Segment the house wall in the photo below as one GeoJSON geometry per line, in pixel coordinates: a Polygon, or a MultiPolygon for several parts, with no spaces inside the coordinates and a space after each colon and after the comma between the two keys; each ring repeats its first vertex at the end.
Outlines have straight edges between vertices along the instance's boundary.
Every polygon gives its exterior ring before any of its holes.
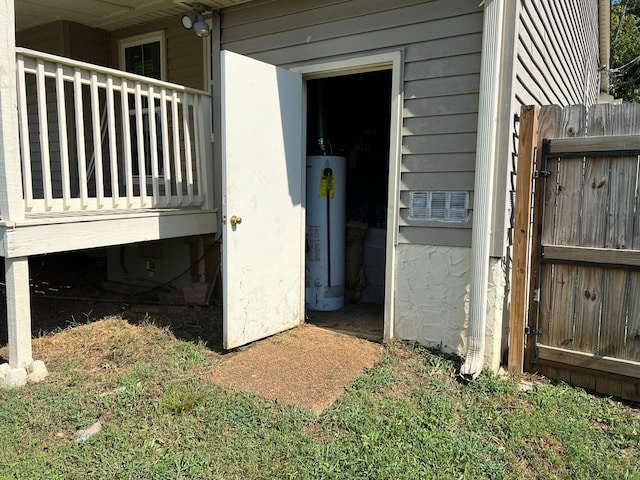
{"type": "Polygon", "coordinates": [[[402,140],[401,193],[399,243],[452,246],[471,246],[471,219],[461,224],[429,223],[410,220],[406,212],[409,192],[413,190],[473,190],[482,24],[483,11],[476,0],[447,1],[401,0],[390,2],[383,0],[358,0],[346,1],[324,0],[284,0],[272,2],[254,2],[222,10],[221,47],[279,66],[290,67],[399,50],[404,52],[404,99],[402,140]]]}
{"type": "Polygon", "coordinates": [[[56,21],[41,26],[16,32],[16,46],[28,48],[41,51],[52,54],[59,55],[65,55],[65,51],[66,43],[64,37],[64,21],[56,21]]]}
{"type": "MultiPolygon", "coordinates": [[[[223,10],[221,17],[221,48],[284,67],[292,67],[395,51],[403,52],[402,158],[400,175],[399,224],[396,268],[394,336],[442,348],[446,351],[463,354],[465,350],[471,258],[471,218],[460,224],[418,222],[408,217],[410,191],[431,190],[470,191],[473,206],[473,192],[483,11],[476,0],[447,1],[401,0],[392,3],[384,0],[358,0],[346,1],[324,0],[282,0],[269,2],[254,2],[223,10]]],[[[500,355],[489,348],[488,358],[492,366],[500,355]]],[[[501,310],[503,294],[501,290],[499,304],[501,310]]]]}
{"type": "Polygon", "coordinates": [[[166,81],[176,83],[203,90],[209,90],[205,78],[205,52],[206,46],[205,42],[209,41],[208,37],[204,39],[197,37],[193,32],[185,30],[181,25],[179,17],[170,17],[165,19],[133,27],[117,30],[110,33],[109,51],[110,55],[110,66],[114,68],[120,68],[119,48],[119,41],[142,34],[163,31],[165,35],[166,61],[166,81]]]}
{"type": "MultiPolygon", "coordinates": [[[[600,76],[599,71],[598,0],[569,0],[560,2],[548,0],[520,0],[512,3],[507,2],[509,21],[516,26],[506,34],[506,60],[513,63],[513,71],[508,73],[513,77],[512,86],[505,85],[502,102],[502,115],[510,119],[519,114],[521,105],[545,105],[554,104],[562,106],[577,104],[592,105],[598,101],[600,76]]],[[[495,256],[502,256],[508,243],[504,234],[509,223],[510,206],[508,200],[510,187],[511,157],[514,150],[511,136],[514,131],[512,127],[502,132],[496,182],[496,217],[493,249],[495,256]]]]}
{"type": "Polygon", "coordinates": [[[518,29],[515,45],[516,51],[516,75],[514,89],[514,100],[519,105],[544,105],[553,104],[562,105],[583,104],[590,105],[597,102],[599,89],[598,9],[598,2],[594,0],[570,0],[559,2],[544,0],[521,0],[517,19],[518,29]]]}
{"type": "MultiPolygon", "coordinates": [[[[469,315],[470,274],[471,270],[471,249],[462,247],[423,246],[419,245],[400,244],[397,248],[396,310],[395,315],[395,336],[407,340],[412,340],[424,345],[463,355],[467,347],[467,331],[469,315]]],[[[505,293],[505,276],[501,259],[490,259],[487,310],[487,329],[485,333],[485,365],[495,371],[499,366],[503,351],[503,330],[501,320],[503,316],[505,293]]]]}

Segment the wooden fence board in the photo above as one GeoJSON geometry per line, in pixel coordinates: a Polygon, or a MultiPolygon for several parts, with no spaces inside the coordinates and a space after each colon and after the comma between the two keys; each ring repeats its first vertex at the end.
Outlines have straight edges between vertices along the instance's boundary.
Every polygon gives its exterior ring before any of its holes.
{"type": "MultiPolygon", "coordinates": [[[[558,160],[549,163],[543,167],[552,172],[546,181],[536,183],[535,188],[542,190],[544,184],[544,190],[535,195],[534,206],[534,232],[540,232],[539,236],[534,235],[532,246],[532,274],[536,280],[532,288],[539,288],[538,295],[539,299],[537,312],[535,312],[535,295],[531,295],[531,313],[538,316],[529,324],[533,323],[542,330],[538,339],[544,343],[548,342],[550,326],[550,313],[553,290],[549,281],[542,282],[541,278],[549,279],[553,274],[553,265],[538,265],[538,253],[539,243],[547,241],[552,242],[555,222],[557,189],[558,160]],[[541,208],[543,212],[540,216],[541,208]]],[[[537,168],[542,170],[543,139],[559,137],[562,131],[562,109],[558,106],[546,106],[541,108],[538,121],[537,162],[537,168]]],[[[534,336],[529,336],[527,348],[530,353],[534,350],[534,336]]],[[[529,366],[533,358],[528,358],[529,366]]]]}
{"type": "Polygon", "coordinates": [[[558,362],[583,368],[608,372],[627,377],[636,378],[640,378],[640,362],[636,362],[575,351],[565,350],[567,349],[540,345],[539,347],[539,355],[540,359],[558,362]]]}
{"type": "Polygon", "coordinates": [[[573,341],[569,348],[582,352],[597,354],[597,349],[599,333],[599,325],[602,302],[602,270],[597,268],[589,267],[576,267],[577,273],[577,287],[575,293],[575,309],[573,337],[573,341]]]}
{"type": "MultiPolygon", "coordinates": [[[[578,231],[575,227],[580,225],[580,205],[582,194],[582,171],[580,167],[581,163],[573,159],[563,159],[558,164],[557,186],[555,190],[556,194],[556,212],[553,233],[553,243],[560,244],[575,244],[578,236],[578,231]]],[[[575,315],[575,296],[576,282],[575,267],[568,265],[554,265],[553,274],[548,287],[553,289],[549,320],[549,344],[553,346],[563,346],[567,348],[572,348],[573,342],[573,325],[568,324],[567,319],[573,319],[575,315]]],[[[583,136],[586,122],[586,109],[582,106],[572,106],[562,110],[562,136],[583,136]]]]}
{"type": "Polygon", "coordinates": [[[627,329],[626,341],[623,358],[629,360],[640,361],[640,272],[630,272],[629,278],[628,322],[627,329]]]}
{"type": "Polygon", "coordinates": [[[626,135],[620,134],[615,136],[606,136],[584,137],[578,139],[560,138],[551,140],[549,154],[571,153],[592,152],[603,152],[619,150],[640,150],[640,135],[626,135]]]}
{"type": "MultiPolygon", "coordinates": [[[[633,223],[635,195],[638,171],[637,166],[637,155],[621,157],[611,157],[609,177],[610,183],[609,201],[606,230],[605,247],[618,251],[632,248],[633,240],[633,223]]],[[[603,270],[604,290],[598,354],[613,357],[624,357],[628,315],[630,273],[625,270],[603,270]]],[[[611,105],[605,110],[610,128],[605,128],[605,134],[615,135],[609,138],[621,139],[620,135],[634,133],[634,126],[626,120],[626,116],[615,115],[611,105]]],[[[618,150],[624,146],[620,142],[618,150]]]]}
{"type": "Polygon", "coordinates": [[[631,268],[640,267],[640,250],[618,250],[603,248],[557,245],[543,245],[543,262],[578,263],[590,264],[586,266],[596,266],[616,268],[631,268]]]}

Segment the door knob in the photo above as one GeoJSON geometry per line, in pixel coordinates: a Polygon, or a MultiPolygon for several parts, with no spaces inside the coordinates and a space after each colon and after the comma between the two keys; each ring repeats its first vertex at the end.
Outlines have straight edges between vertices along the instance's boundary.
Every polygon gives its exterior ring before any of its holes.
{"type": "Polygon", "coordinates": [[[235,216],[231,216],[230,220],[230,224],[233,226],[235,226],[242,223],[242,218],[234,215],[235,216]]]}

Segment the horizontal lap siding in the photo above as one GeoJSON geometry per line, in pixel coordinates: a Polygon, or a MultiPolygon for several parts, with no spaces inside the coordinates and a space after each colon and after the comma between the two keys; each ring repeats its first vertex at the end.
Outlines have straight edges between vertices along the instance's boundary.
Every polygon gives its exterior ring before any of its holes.
{"type": "MultiPolygon", "coordinates": [[[[564,106],[578,104],[590,105],[597,102],[599,91],[598,61],[599,57],[598,32],[598,0],[518,0],[515,10],[515,32],[513,38],[513,77],[512,92],[506,95],[505,102],[509,102],[510,118],[519,113],[522,105],[557,105],[564,106]]],[[[506,216],[496,214],[494,229],[493,253],[496,257],[504,255],[507,244],[506,227],[510,213],[509,197],[512,186],[510,181],[511,161],[514,145],[510,136],[514,130],[512,126],[501,142],[504,153],[499,160],[496,184],[496,212],[506,212],[506,216]]]]}
{"type": "Polygon", "coordinates": [[[592,104],[597,101],[599,89],[598,62],[598,9],[596,0],[571,0],[560,2],[545,0],[523,0],[521,6],[518,20],[518,32],[516,40],[516,80],[514,88],[514,97],[516,104],[555,104],[563,106],[575,104],[592,104]]]}
{"type": "Polygon", "coordinates": [[[404,51],[404,102],[403,106],[400,223],[399,241],[407,243],[464,246],[470,246],[470,222],[452,227],[441,223],[415,224],[407,218],[408,191],[431,189],[469,191],[473,189],[483,11],[476,0],[439,1],[403,0],[392,2],[385,0],[283,0],[245,4],[222,11],[222,48],[280,66],[290,67],[397,50],[404,51]]]}
{"type": "Polygon", "coordinates": [[[163,20],[111,32],[110,40],[111,67],[120,68],[119,49],[119,41],[138,35],[162,31],[165,35],[167,81],[203,90],[209,90],[205,82],[205,63],[204,51],[206,39],[198,38],[193,32],[185,30],[181,25],[179,18],[172,17],[163,20]]]}

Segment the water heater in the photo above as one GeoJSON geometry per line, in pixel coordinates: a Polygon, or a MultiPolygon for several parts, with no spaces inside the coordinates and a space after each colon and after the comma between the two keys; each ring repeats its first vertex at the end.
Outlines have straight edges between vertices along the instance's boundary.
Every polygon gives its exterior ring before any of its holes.
{"type": "Polygon", "coordinates": [[[328,311],[341,309],[344,305],[345,289],[345,239],[346,157],[326,155],[313,155],[307,157],[306,170],[307,199],[306,210],[306,277],[305,290],[306,308],[310,310],[328,311]]]}

